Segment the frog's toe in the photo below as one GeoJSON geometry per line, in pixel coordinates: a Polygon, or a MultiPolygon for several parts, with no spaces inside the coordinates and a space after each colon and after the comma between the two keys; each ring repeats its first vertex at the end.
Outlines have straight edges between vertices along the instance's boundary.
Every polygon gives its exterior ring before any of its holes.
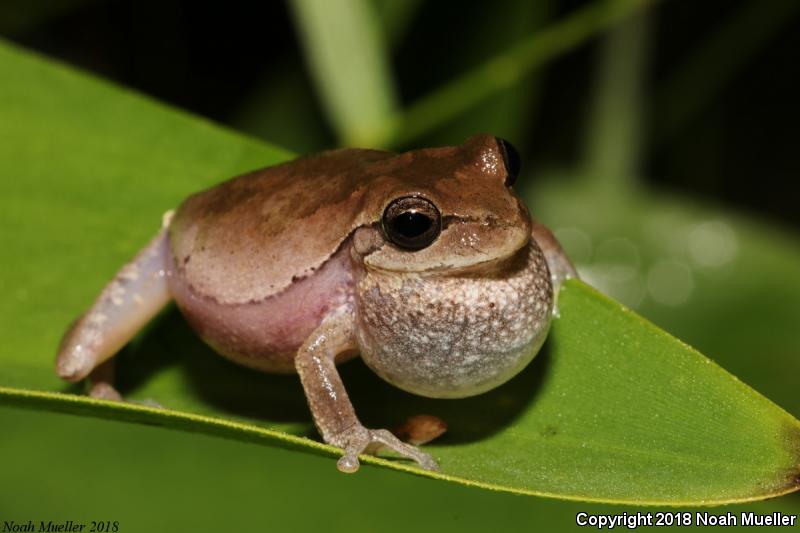
{"type": "Polygon", "coordinates": [[[166,409],[162,404],[155,400],[150,398],[147,398],[142,400],[128,400],[132,403],[135,403],[144,406],[159,409],[166,409]]]}
{"type": "Polygon", "coordinates": [[[355,473],[360,467],[360,463],[358,459],[358,454],[356,453],[346,451],[344,455],[337,461],[337,467],[340,472],[347,473],[355,473]]]}
{"type": "Polygon", "coordinates": [[[392,432],[402,441],[412,445],[418,446],[426,444],[434,440],[439,437],[447,431],[447,423],[440,418],[432,415],[422,414],[410,417],[402,424],[394,428],[392,432]]]}
{"type": "Polygon", "coordinates": [[[387,430],[370,430],[370,443],[367,449],[369,451],[376,451],[382,448],[387,448],[402,456],[416,461],[420,467],[427,470],[438,471],[440,469],[436,461],[428,454],[423,452],[415,446],[405,443],[400,440],[393,434],[387,430]]]}
{"type": "Polygon", "coordinates": [[[440,470],[435,460],[428,454],[423,452],[416,447],[401,441],[393,434],[386,429],[372,430],[361,427],[352,429],[344,449],[344,455],[337,461],[337,468],[344,473],[355,473],[361,465],[357,457],[363,453],[373,454],[381,449],[386,448],[402,456],[416,461],[422,469],[436,471],[440,470]]]}
{"type": "Polygon", "coordinates": [[[89,397],[97,399],[113,401],[123,401],[122,395],[118,392],[114,386],[105,381],[95,382],[87,381],[88,395],[89,397]]]}
{"type": "Polygon", "coordinates": [[[442,471],[438,464],[429,454],[420,451],[420,456],[417,461],[421,468],[427,470],[437,472],[442,471]]]}
{"type": "Polygon", "coordinates": [[[385,429],[373,429],[369,431],[370,441],[366,449],[369,453],[374,453],[382,448],[386,448],[409,459],[416,461],[418,465],[426,470],[430,470],[439,471],[439,466],[432,457],[415,446],[407,444],[396,437],[389,431],[385,429]]]}
{"type": "Polygon", "coordinates": [[[117,389],[107,382],[99,382],[88,385],[88,396],[92,398],[111,401],[116,401],[145,406],[151,408],[164,409],[164,406],[155,400],[148,398],[141,400],[135,400],[125,399],[117,389]]]}

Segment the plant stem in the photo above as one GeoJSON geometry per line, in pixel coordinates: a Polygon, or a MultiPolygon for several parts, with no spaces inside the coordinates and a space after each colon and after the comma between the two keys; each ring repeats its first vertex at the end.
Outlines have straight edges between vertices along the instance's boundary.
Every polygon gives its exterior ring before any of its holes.
{"type": "Polygon", "coordinates": [[[339,0],[331,2],[323,0],[292,0],[290,4],[312,77],[326,113],[342,145],[360,145],[370,143],[375,134],[390,117],[396,106],[396,97],[380,23],[371,3],[367,0],[339,0]]]}
{"type": "Polygon", "coordinates": [[[585,176],[597,189],[615,197],[633,188],[639,167],[643,143],[641,126],[644,109],[643,81],[648,53],[648,16],[642,13],[627,20],[616,28],[606,37],[598,70],[593,104],[587,129],[585,156],[585,176]]]}

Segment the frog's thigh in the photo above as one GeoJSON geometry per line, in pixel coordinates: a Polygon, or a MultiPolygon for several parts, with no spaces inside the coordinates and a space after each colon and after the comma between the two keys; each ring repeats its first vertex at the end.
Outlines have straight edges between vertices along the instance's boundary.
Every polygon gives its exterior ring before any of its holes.
{"type": "MultiPolygon", "coordinates": [[[[117,352],[152,318],[170,301],[170,295],[167,284],[166,260],[169,248],[166,228],[162,228],[155,238],[118,272],[114,278],[103,290],[90,309],[75,321],[63,338],[58,351],[56,369],[59,376],[65,380],[78,381],[86,377],[96,368],[109,359],[117,352]]],[[[90,394],[109,397],[102,393],[104,386],[97,389],[98,394],[94,394],[95,384],[108,381],[110,374],[101,368],[92,374],[90,394]]]]}
{"type": "Polygon", "coordinates": [[[577,272],[568,257],[555,237],[549,229],[544,225],[535,220],[532,220],[532,236],[541,249],[544,255],[550,271],[554,290],[557,293],[559,286],[567,279],[574,278],[578,278],[577,272]]]}

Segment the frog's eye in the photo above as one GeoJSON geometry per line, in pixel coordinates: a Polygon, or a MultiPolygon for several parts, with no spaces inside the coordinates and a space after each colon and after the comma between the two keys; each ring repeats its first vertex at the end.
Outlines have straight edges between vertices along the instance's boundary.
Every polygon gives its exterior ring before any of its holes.
{"type": "Polygon", "coordinates": [[[519,153],[509,141],[498,137],[497,142],[503,157],[507,173],[505,185],[510,187],[514,184],[519,174],[521,165],[519,153]]]}
{"type": "Polygon", "coordinates": [[[441,214],[435,205],[427,199],[417,196],[408,196],[393,200],[386,208],[383,214],[382,221],[383,230],[387,238],[397,246],[405,249],[416,250],[424,248],[431,244],[439,236],[441,229],[441,214]]]}

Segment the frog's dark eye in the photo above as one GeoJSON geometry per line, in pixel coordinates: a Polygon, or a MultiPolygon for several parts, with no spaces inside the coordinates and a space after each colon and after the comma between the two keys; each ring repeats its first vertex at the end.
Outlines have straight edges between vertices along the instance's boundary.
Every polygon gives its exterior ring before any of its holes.
{"type": "Polygon", "coordinates": [[[512,186],[515,182],[519,174],[521,165],[519,153],[509,141],[498,137],[497,142],[503,157],[507,173],[505,184],[507,186],[512,186]]]}
{"type": "Polygon", "coordinates": [[[427,199],[417,196],[408,196],[393,200],[386,208],[383,214],[382,221],[383,230],[387,238],[400,248],[415,250],[424,248],[431,244],[438,236],[441,230],[441,214],[435,205],[427,199]]]}

